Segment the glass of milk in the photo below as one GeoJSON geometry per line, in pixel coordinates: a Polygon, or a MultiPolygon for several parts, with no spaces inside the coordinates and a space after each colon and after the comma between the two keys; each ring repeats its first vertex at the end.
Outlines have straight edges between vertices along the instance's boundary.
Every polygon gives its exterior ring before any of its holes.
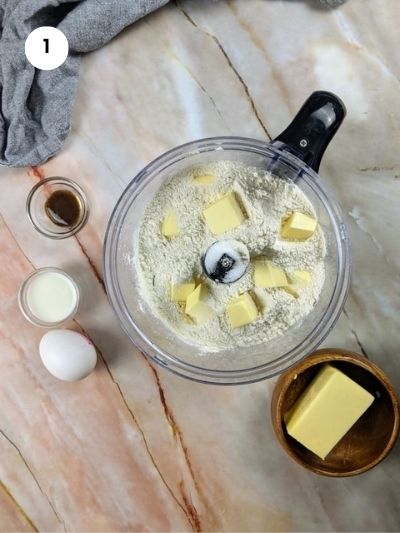
{"type": "Polygon", "coordinates": [[[26,279],[21,286],[19,293],[19,306],[25,318],[35,325],[48,328],[57,327],[71,320],[77,312],[80,300],[80,293],[79,288],[75,281],[65,272],[57,268],[48,267],[37,270],[26,279]]]}

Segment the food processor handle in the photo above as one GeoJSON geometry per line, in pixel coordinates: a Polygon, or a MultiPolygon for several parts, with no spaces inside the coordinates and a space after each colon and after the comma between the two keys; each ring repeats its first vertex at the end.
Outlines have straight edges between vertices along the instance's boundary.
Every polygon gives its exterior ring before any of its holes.
{"type": "Polygon", "coordinates": [[[318,172],[319,167],[321,160],[326,148],[338,129],[346,114],[346,109],[342,101],[332,93],[324,91],[316,91],[307,99],[291,123],[272,143],[280,148],[293,154],[303,161],[315,171],[318,172]]]}

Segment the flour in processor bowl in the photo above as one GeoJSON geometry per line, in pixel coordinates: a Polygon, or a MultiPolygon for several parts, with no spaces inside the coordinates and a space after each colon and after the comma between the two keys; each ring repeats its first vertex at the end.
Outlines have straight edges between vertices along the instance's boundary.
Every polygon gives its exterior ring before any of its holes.
{"type": "Polygon", "coordinates": [[[302,240],[283,239],[282,223],[293,213],[312,219],[317,219],[313,207],[302,191],[294,184],[274,176],[264,170],[229,161],[219,161],[205,166],[189,168],[175,175],[162,186],[146,209],[139,232],[138,248],[135,263],[141,283],[141,296],[148,304],[153,314],[161,319],[174,333],[183,337],[191,343],[213,351],[262,343],[282,334],[290,327],[306,317],[317,301],[324,283],[324,259],[326,250],[323,232],[318,223],[310,238],[302,240]],[[217,241],[234,240],[245,244],[250,254],[250,263],[244,275],[233,283],[218,283],[208,278],[203,271],[202,258],[208,247],[217,241]],[[243,215],[237,226],[220,234],[211,231],[209,221],[205,219],[204,210],[224,197],[235,198],[238,204],[231,208],[242,211],[243,215]],[[255,274],[259,260],[267,265],[268,286],[261,286],[255,274]],[[200,315],[189,314],[187,297],[197,301],[198,295],[201,299],[200,315]],[[298,287],[293,280],[299,272],[307,275],[307,282],[298,287]],[[173,289],[185,292],[181,302],[174,300],[171,296],[173,289]],[[239,320],[250,321],[238,327],[233,320],[239,311],[239,320]],[[245,303],[236,299],[244,294],[247,299],[245,303]],[[250,310],[255,316],[246,318],[250,310]],[[288,281],[276,282],[277,277],[288,281]],[[198,294],[193,294],[195,286],[198,294]]]}

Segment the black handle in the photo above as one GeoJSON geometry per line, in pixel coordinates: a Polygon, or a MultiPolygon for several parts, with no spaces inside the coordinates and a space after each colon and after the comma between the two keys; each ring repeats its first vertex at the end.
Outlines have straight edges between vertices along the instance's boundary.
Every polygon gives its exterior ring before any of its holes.
{"type": "Polygon", "coordinates": [[[316,91],[307,99],[289,126],[272,142],[280,147],[279,148],[287,151],[295,155],[313,169],[317,172],[323,155],[330,141],[331,141],[343,120],[346,114],[346,109],[342,101],[332,93],[324,91],[316,91]]]}

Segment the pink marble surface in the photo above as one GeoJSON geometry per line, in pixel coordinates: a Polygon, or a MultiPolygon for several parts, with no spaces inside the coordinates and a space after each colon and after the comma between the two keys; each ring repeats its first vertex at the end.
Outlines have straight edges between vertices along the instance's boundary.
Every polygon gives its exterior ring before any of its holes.
{"type": "Polygon", "coordinates": [[[174,2],[125,31],[107,47],[84,58],[70,135],[62,152],[42,167],[16,170],[0,168],[0,531],[400,531],[400,469],[398,445],[387,460],[374,470],[354,479],[330,480],[306,472],[288,458],[274,439],[268,411],[274,380],[230,389],[188,382],[149,364],[121,331],[109,305],[102,280],[102,243],[109,214],[126,184],[150,160],[175,145],[204,136],[233,134],[265,139],[278,134],[308,94],[318,88],[332,90],[344,99],[350,113],[327,153],[320,171],[335,191],[348,217],[354,244],[354,278],[346,310],[324,345],[363,351],[389,374],[398,389],[400,384],[398,355],[400,340],[399,287],[400,248],[398,242],[399,213],[400,63],[398,50],[399,0],[350,0],[335,12],[318,8],[317,0],[305,2],[271,0],[189,1],[174,2]],[[71,384],[56,380],[41,366],[37,347],[43,331],[27,323],[19,312],[16,294],[21,283],[30,272],[42,266],[59,266],[73,275],[83,287],[84,303],[72,327],[89,335],[101,355],[95,372],[82,382],[71,384]],[[89,196],[92,208],[89,223],[76,237],[57,242],[42,237],[31,227],[25,215],[26,196],[37,180],[56,174],[78,180],[89,196]]]}

